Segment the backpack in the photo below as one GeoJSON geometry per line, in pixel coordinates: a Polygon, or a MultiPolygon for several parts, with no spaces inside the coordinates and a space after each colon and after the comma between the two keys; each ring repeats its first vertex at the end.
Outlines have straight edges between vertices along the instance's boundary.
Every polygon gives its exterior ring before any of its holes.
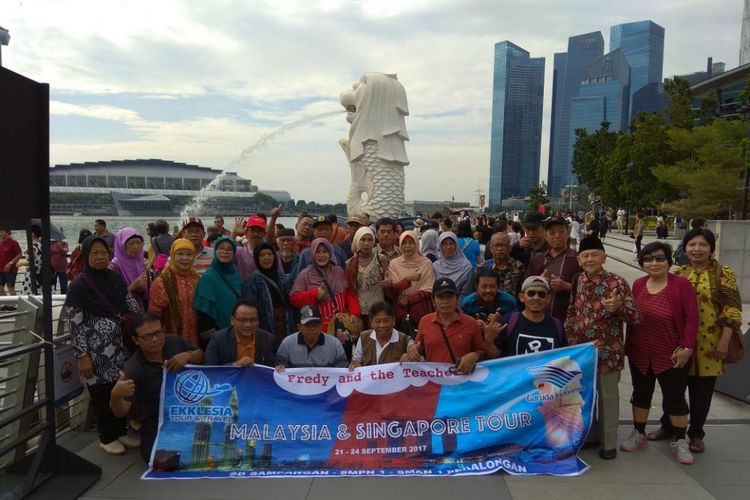
{"type": "Polygon", "coordinates": [[[674,262],[682,267],[688,263],[688,259],[685,252],[685,249],[682,242],[677,246],[674,252],[673,256],[674,258],[674,262]]]}

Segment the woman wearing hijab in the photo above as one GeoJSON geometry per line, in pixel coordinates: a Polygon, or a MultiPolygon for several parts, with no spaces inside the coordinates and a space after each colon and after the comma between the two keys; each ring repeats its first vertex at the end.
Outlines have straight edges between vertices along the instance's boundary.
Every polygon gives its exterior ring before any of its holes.
{"type": "Polygon", "coordinates": [[[182,238],[174,241],[170,249],[169,262],[162,272],[154,281],[151,287],[149,297],[149,311],[161,315],[162,319],[162,324],[166,332],[178,335],[194,345],[199,345],[197,313],[192,307],[196,285],[200,277],[193,268],[195,253],[195,247],[189,240],[182,238]]]}
{"type": "Polygon", "coordinates": [[[349,287],[356,295],[360,306],[363,329],[369,329],[369,322],[370,308],[375,304],[384,301],[384,282],[389,264],[387,257],[374,251],[375,245],[375,233],[370,227],[361,227],[354,234],[351,245],[353,256],[346,262],[346,274],[349,287]]]}
{"type": "Polygon", "coordinates": [[[114,251],[114,259],[109,263],[109,268],[119,272],[125,281],[128,290],[143,309],[147,309],[148,299],[148,281],[145,264],[144,253],[144,238],[138,231],[130,227],[126,227],[119,230],[115,238],[114,251]]]}
{"type": "MultiPolygon", "coordinates": [[[[435,279],[435,274],[431,260],[422,255],[419,250],[420,239],[414,231],[405,231],[401,234],[399,244],[403,254],[390,262],[387,279],[391,284],[392,294],[398,299],[395,300],[397,325],[408,314],[413,325],[418,325],[423,315],[433,312],[432,295],[432,289],[435,279]]],[[[437,236],[435,230],[428,230],[425,234],[432,232],[437,236]]]]}
{"type": "Polygon", "coordinates": [[[445,231],[438,237],[439,259],[433,263],[436,280],[443,277],[451,279],[456,285],[459,292],[459,302],[473,290],[472,275],[473,268],[471,264],[464,256],[461,249],[458,245],[458,240],[456,234],[450,231],[445,231]]]}
{"type": "Polygon", "coordinates": [[[126,419],[115,417],[109,407],[110,392],[118,379],[128,353],[123,346],[123,316],[130,312],[135,313],[139,311],[138,305],[127,291],[126,285],[119,273],[108,268],[111,253],[106,241],[95,234],[86,238],[82,245],[83,272],[72,281],[69,287],[63,310],[68,321],[75,355],[78,359],[78,369],[81,379],[86,382],[97,421],[101,449],[110,454],[124,454],[126,447],[140,447],[140,442],[126,435],[126,419]]]}
{"type": "Polygon", "coordinates": [[[430,228],[422,233],[420,238],[421,254],[432,262],[435,262],[438,258],[438,248],[437,244],[439,235],[436,229],[430,228]]]}
{"type": "Polygon", "coordinates": [[[255,262],[256,270],[242,283],[242,297],[250,300],[257,305],[260,323],[259,328],[269,332],[274,335],[277,347],[286,336],[295,331],[296,325],[294,311],[289,302],[289,292],[291,288],[291,280],[289,275],[279,272],[279,258],[273,246],[266,242],[262,242],[253,249],[253,258],[255,262]]]}
{"type": "MultiPolygon", "coordinates": [[[[221,237],[216,240],[214,257],[212,263],[198,283],[195,290],[193,302],[193,308],[198,312],[199,332],[203,332],[213,329],[220,330],[231,326],[230,319],[234,303],[241,295],[241,280],[234,261],[237,243],[231,238],[221,237]]],[[[209,338],[201,339],[201,347],[205,348],[209,338]]]]}
{"type": "Polygon", "coordinates": [[[327,332],[329,323],[337,312],[342,313],[349,313],[352,317],[352,333],[358,334],[361,330],[360,307],[356,295],[349,289],[344,270],[332,263],[333,248],[330,242],[324,238],[317,238],[311,243],[312,263],[300,272],[295,281],[290,294],[291,305],[298,309],[306,305],[313,305],[317,306],[321,315],[322,325],[322,330],[327,332]]]}

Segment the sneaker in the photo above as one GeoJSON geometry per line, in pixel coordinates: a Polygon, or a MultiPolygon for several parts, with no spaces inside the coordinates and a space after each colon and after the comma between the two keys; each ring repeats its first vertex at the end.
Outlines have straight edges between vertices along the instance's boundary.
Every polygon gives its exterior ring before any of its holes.
{"type": "Polygon", "coordinates": [[[125,453],[126,449],[124,445],[118,440],[115,440],[111,442],[106,444],[100,442],[99,447],[104,451],[109,454],[114,455],[121,455],[125,453]]]}
{"type": "Polygon", "coordinates": [[[699,438],[690,438],[689,450],[694,453],[703,453],[705,450],[705,445],[703,439],[699,438]]]}
{"type": "Polygon", "coordinates": [[[666,429],[664,427],[660,427],[659,429],[653,432],[647,434],[647,436],[649,441],[658,441],[663,440],[669,437],[671,437],[671,433],[666,429]]]}
{"type": "Polygon", "coordinates": [[[690,465],[694,463],[693,455],[689,449],[689,445],[686,439],[680,439],[671,443],[672,450],[672,454],[680,464],[690,465]]]}
{"type": "Polygon", "coordinates": [[[620,449],[626,452],[632,452],[640,450],[648,447],[648,440],[646,435],[641,433],[636,429],[634,428],[624,442],[621,444],[620,449]]]}
{"type": "Polygon", "coordinates": [[[141,437],[131,432],[130,432],[122,436],[118,437],[118,441],[126,448],[130,449],[139,448],[141,445],[141,437]]]}

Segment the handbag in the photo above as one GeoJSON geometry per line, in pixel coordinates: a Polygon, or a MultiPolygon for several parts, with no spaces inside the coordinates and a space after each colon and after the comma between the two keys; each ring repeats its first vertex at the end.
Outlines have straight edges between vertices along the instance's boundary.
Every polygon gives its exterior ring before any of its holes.
{"type": "Polygon", "coordinates": [[[739,328],[733,330],[728,345],[728,351],[723,362],[731,364],[737,363],[742,360],[745,350],[745,334],[743,334],[739,328]]]}
{"type": "MultiPolygon", "coordinates": [[[[326,278],[324,274],[316,266],[315,269],[322,281],[333,306],[335,314],[334,321],[329,321],[326,334],[334,335],[339,331],[347,332],[350,335],[355,335],[355,324],[350,313],[342,313],[339,309],[336,300],[336,296],[326,278]]],[[[356,335],[360,334],[357,331],[356,335]]]]}
{"type": "MultiPolygon", "coordinates": [[[[728,345],[728,350],[723,362],[730,364],[735,364],[743,359],[745,348],[745,336],[742,332],[740,326],[733,329],[728,345]]],[[[722,307],[726,301],[724,294],[719,291],[715,296],[715,302],[722,307]]],[[[721,282],[722,274],[721,265],[717,263],[716,266],[716,276],[717,286],[721,287],[721,282]]]]}

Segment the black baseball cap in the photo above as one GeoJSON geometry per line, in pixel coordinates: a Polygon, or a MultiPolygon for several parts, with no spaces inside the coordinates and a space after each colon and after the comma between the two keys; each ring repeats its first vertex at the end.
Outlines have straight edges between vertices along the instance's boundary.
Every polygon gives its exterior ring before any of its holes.
{"type": "Polygon", "coordinates": [[[537,212],[534,212],[527,214],[523,222],[523,226],[530,229],[535,229],[544,225],[545,219],[543,215],[537,212]]]}
{"type": "Polygon", "coordinates": [[[311,322],[321,322],[321,319],[319,311],[316,307],[309,305],[305,305],[300,311],[300,323],[304,325],[311,322]]]}
{"type": "Polygon", "coordinates": [[[322,224],[327,224],[332,225],[331,221],[327,216],[323,215],[319,215],[313,219],[313,227],[316,227],[322,224]]]}
{"type": "Polygon", "coordinates": [[[567,227],[569,225],[568,221],[564,218],[560,217],[551,217],[547,219],[546,220],[544,224],[545,230],[548,229],[554,225],[562,225],[567,227]]]}
{"type": "Polygon", "coordinates": [[[433,296],[438,296],[444,293],[449,292],[454,294],[459,295],[456,285],[454,281],[448,278],[441,277],[435,280],[432,291],[433,296]]]}

